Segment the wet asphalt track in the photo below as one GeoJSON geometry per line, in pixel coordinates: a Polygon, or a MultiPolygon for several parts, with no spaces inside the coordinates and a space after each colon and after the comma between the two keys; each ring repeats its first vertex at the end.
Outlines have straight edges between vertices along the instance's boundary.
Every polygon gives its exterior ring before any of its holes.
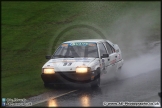
{"type": "MultiPolygon", "coordinates": [[[[161,91],[161,70],[160,63],[161,65],[160,54],[160,49],[159,51],[160,46],[156,46],[153,51],[149,51],[150,55],[145,55],[126,61],[122,68],[119,72],[118,78],[119,79],[115,80],[113,74],[108,76],[109,75],[101,76],[102,80],[100,88],[96,89],[91,89],[89,85],[83,84],[85,85],[78,84],[64,85],[56,87],[52,87],[50,92],[42,94],[43,95],[36,96],[34,101],[32,100],[34,106],[49,107],[47,106],[67,107],[71,107],[77,106],[81,107],[85,106],[89,107],[94,106],[99,106],[103,107],[103,102],[122,102],[126,101],[131,102],[144,102],[142,101],[149,102],[161,102],[160,98],[157,93],[161,91]],[[153,54],[156,50],[157,54],[153,54]]],[[[30,98],[29,101],[30,101],[35,98],[30,98]]]]}
{"type": "MultiPolygon", "coordinates": [[[[72,86],[71,88],[78,90],[76,91],[63,96],[43,102],[44,103],[37,104],[34,106],[45,106],[43,107],[52,106],[56,106],[60,107],[69,106],[67,107],[74,106],[81,106],[79,107],[86,106],[103,106],[103,102],[105,101],[110,102],[114,102],[127,101],[132,102],[130,101],[141,102],[145,101],[148,102],[155,102],[160,101],[160,98],[159,98],[157,93],[160,91],[160,70],[156,70],[145,74],[139,75],[135,77],[122,80],[114,81],[110,81],[106,84],[101,85],[100,89],[93,90],[87,86],[72,86]]],[[[62,87],[61,86],[60,91],[65,89],[68,87],[62,87]]]]}

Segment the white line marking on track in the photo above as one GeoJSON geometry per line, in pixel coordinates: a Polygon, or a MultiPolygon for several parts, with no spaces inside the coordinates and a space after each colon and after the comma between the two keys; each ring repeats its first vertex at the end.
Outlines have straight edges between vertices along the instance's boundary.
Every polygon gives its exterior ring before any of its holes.
{"type": "Polygon", "coordinates": [[[68,92],[57,96],[51,97],[50,98],[38,101],[39,102],[32,103],[32,106],[43,102],[48,101],[48,100],[57,98],[71,93],[76,91],[78,90],[75,90],[68,92]]]}

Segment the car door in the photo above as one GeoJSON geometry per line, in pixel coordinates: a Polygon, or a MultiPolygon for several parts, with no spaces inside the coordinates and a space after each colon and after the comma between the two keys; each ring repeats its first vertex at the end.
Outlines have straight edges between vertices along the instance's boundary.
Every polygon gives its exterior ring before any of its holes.
{"type": "Polygon", "coordinates": [[[107,73],[108,59],[108,57],[101,58],[103,57],[100,57],[104,55],[102,54],[108,54],[106,50],[106,48],[103,43],[98,43],[99,53],[101,55],[99,55],[101,67],[101,73],[104,74],[102,73],[107,73]]]}
{"type": "Polygon", "coordinates": [[[117,57],[117,55],[114,48],[107,42],[104,42],[104,46],[105,45],[109,55],[108,60],[108,64],[107,69],[108,73],[111,73],[116,71],[117,67],[116,61],[117,57]]]}

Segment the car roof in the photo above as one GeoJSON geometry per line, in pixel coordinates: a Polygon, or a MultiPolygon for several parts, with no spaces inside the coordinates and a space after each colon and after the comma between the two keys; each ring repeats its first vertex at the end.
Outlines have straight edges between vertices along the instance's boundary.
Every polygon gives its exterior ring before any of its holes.
{"type": "Polygon", "coordinates": [[[74,40],[63,42],[66,43],[79,42],[94,42],[98,43],[99,42],[107,41],[110,42],[108,40],[104,39],[84,39],[80,40],[74,40]]]}

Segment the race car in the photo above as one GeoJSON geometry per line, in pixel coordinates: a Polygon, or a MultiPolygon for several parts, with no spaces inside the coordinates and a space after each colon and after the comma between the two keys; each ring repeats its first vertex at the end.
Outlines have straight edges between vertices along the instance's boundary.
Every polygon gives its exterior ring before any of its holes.
{"type": "Polygon", "coordinates": [[[93,89],[95,86],[95,88],[100,86],[100,80],[102,80],[100,77],[105,74],[109,74],[111,72],[115,72],[114,70],[118,69],[122,67],[124,61],[122,58],[121,50],[117,44],[114,44],[108,40],[104,39],[90,39],[86,40],[75,40],[63,42],[56,50],[52,56],[46,56],[46,59],[50,59],[43,65],[42,70],[41,77],[44,83],[44,86],[47,87],[51,85],[52,84],[58,84],[62,83],[62,84],[70,82],[75,83],[89,83],[93,89]]]}

